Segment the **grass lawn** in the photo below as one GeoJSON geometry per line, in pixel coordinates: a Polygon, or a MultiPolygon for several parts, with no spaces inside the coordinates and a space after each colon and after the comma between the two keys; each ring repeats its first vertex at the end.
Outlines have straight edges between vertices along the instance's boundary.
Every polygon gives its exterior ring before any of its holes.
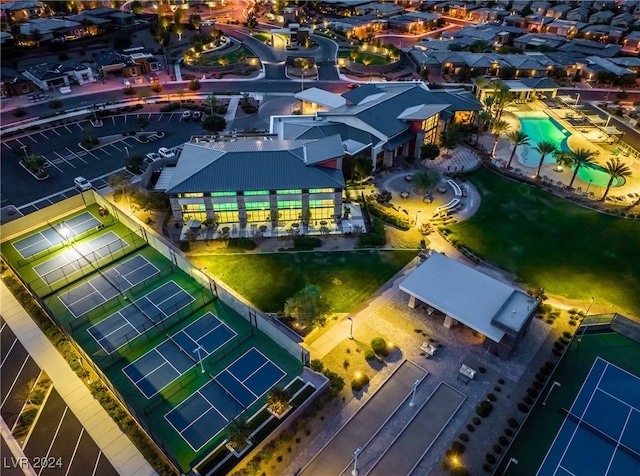
{"type": "Polygon", "coordinates": [[[282,310],[286,300],[307,284],[318,285],[331,302],[334,312],[342,313],[351,311],[416,256],[416,250],[400,250],[396,251],[368,251],[266,254],[197,256],[189,258],[199,267],[204,267],[246,298],[264,312],[277,312],[282,310]]]}
{"type": "Polygon", "coordinates": [[[482,197],[479,211],[470,220],[445,227],[452,241],[467,248],[480,257],[515,274],[528,287],[544,287],[547,292],[569,298],[587,301],[594,295],[598,304],[614,305],[616,311],[640,317],[640,262],[637,258],[640,247],[640,222],[604,215],[576,205],[529,186],[513,182],[485,169],[481,169],[468,175],[468,179],[478,188],[482,197]]]}

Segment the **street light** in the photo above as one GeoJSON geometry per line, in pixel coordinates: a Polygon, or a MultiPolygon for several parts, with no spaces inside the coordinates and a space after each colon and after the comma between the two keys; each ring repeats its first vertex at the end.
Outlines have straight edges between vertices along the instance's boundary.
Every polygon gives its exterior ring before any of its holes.
{"type": "Polygon", "coordinates": [[[20,147],[23,151],[25,155],[25,159],[28,159],[27,148],[29,147],[26,145],[24,145],[20,147]]]}
{"type": "Polygon", "coordinates": [[[582,338],[584,335],[588,327],[588,322],[587,318],[590,310],[594,302],[595,297],[593,296],[592,295],[591,300],[591,301],[585,313],[584,319],[585,323],[581,334],[578,339],[578,342],[581,342],[582,338]]]}
{"type": "Polygon", "coordinates": [[[347,317],[348,321],[350,321],[350,328],[349,335],[349,339],[352,340],[354,339],[353,334],[353,321],[352,317],[347,317]]]}
{"type": "Polygon", "coordinates": [[[518,464],[518,460],[514,458],[510,458],[510,459],[507,464],[503,473],[503,476],[506,474],[508,469],[511,464],[512,463],[516,465],[518,464]]]}
{"type": "Polygon", "coordinates": [[[198,357],[198,359],[201,369],[201,373],[205,373],[205,369],[204,368],[200,351],[203,350],[204,350],[201,345],[198,345],[194,351],[192,352],[197,353],[198,357]]]}
{"type": "Polygon", "coordinates": [[[558,381],[554,381],[549,390],[543,402],[542,403],[543,406],[546,406],[547,401],[554,387],[560,387],[561,385],[558,381]]]}
{"type": "Polygon", "coordinates": [[[409,405],[411,408],[415,407],[415,397],[417,388],[420,383],[420,379],[416,379],[413,384],[412,396],[409,405]]]}
{"type": "Polygon", "coordinates": [[[353,454],[354,460],[354,464],[352,472],[351,470],[351,475],[354,476],[358,476],[357,463],[358,455],[362,452],[362,448],[361,447],[357,447],[353,454]]]}
{"type": "Polygon", "coordinates": [[[128,159],[129,157],[129,151],[128,147],[124,146],[127,156],[128,159]]]}
{"type": "Polygon", "coordinates": [[[421,210],[417,210],[416,212],[415,221],[415,225],[417,229],[418,227],[418,214],[421,213],[421,210]]]}

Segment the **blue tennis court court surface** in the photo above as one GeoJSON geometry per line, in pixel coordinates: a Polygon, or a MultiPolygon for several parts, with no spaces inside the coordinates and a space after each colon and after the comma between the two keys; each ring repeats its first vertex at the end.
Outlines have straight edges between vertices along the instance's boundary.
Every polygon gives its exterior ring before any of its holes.
{"type": "Polygon", "coordinates": [[[103,349],[109,354],[141,335],[173,314],[191,303],[196,299],[173,281],[169,281],[115,313],[109,316],[87,330],[103,349]]]}
{"type": "Polygon", "coordinates": [[[207,313],[124,368],[123,371],[147,398],[151,398],[167,385],[198,363],[197,347],[201,346],[200,354],[203,360],[236,336],[235,332],[210,312],[207,313]]]}
{"type": "Polygon", "coordinates": [[[63,242],[65,240],[73,237],[90,229],[100,225],[100,221],[88,212],[83,213],[58,224],[54,227],[48,228],[17,241],[13,245],[20,255],[25,259],[63,242]]]}
{"type": "Polygon", "coordinates": [[[603,476],[640,475],[640,379],[601,358],[597,358],[543,462],[537,476],[603,476]]]}
{"type": "Polygon", "coordinates": [[[89,241],[89,242],[74,246],[60,253],[54,257],[34,267],[34,271],[49,285],[61,280],[79,271],[84,267],[92,264],[114,252],[124,249],[129,245],[116,234],[111,231],[89,241]]]}
{"type": "Polygon", "coordinates": [[[199,451],[220,431],[247,407],[255,402],[286,375],[284,371],[258,350],[252,347],[213,379],[165,415],[166,419],[190,446],[195,451],[199,451]]]}
{"type": "Polygon", "coordinates": [[[97,307],[103,303],[113,298],[159,272],[157,268],[141,255],[137,255],[105,271],[93,278],[75,287],[58,297],[61,301],[76,318],[97,307]]]}

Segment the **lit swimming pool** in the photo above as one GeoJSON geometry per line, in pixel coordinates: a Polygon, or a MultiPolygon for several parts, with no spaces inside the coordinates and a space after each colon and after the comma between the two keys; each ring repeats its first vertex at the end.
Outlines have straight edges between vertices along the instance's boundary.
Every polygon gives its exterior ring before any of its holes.
{"type": "MultiPolygon", "coordinates": [[[[571,134],[558,122],[543,112],[533,111],[515,113],[521,123],[522,131],[529,136],[529,145],[522,147],[520,162],[525,166],[536,167],[539,163],[541,155],[535,149],[536,145],[544,140],[553,143],[558,150],[570,151],[567,141],[571,134]]],[[[594,186],[607,187],[610,176],[600,165],[596,164],[590,167],[581,167],[578,173],[577,178],[594,186]]],[[[612,183],[612,187],[618,187],[624,185],[626,179],[622,177],[617,179],[612,183]]],[[[555,163],[554,155],[550,154],[545,157],[544,164],[555,163]]]]}

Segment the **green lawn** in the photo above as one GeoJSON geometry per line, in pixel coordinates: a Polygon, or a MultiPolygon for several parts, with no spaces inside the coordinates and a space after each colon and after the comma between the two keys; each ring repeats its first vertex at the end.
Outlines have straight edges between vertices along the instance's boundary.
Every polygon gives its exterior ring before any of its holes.
{"type": "Polygon", "coordinates": [[[277,312],[282,310],[286,300],[307,284],[318,285],[331,302],[334,312],[349,312],[362,302],[417,255],[415,250],[399,250],[397,251],[367,251],[269,254],[197,256],[190,259],[199,267],[206,266],[208,271],[217,276],[264,312],[277,312]]]}
{"type": "Polygon", "coordinates": [[[616,311],[640,317],[640,262],[638,255],[640,248],[640,222],[605,215],[581,207],[529,186],[513,182],[485,169],[481,169],[468,175],[468,179],[479,189],[482,199],[479,211],[470,220],[446,227],[452,240],[469,249],[482,258],[517,275],[527,287],[544,287],[549,293],[587,301],[594,295],[598,304],[612,304],[616,311]]]}

